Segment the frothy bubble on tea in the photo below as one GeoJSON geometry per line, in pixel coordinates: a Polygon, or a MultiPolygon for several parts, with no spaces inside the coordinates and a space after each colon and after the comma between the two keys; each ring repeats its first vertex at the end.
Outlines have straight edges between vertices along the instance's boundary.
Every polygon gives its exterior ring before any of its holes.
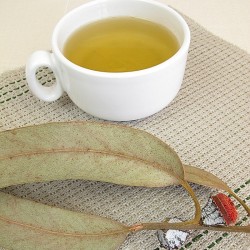
{"type": "Polygon", "coordinates": [[[63,49],[63,53],[67,59],[75,64],[88,69],[104,72],[124,72],[142,70],[159,64],[165,61],[174,55],[178,50],[180,46],[176,38],[170,30],[163,26],[147,20],[131,17],[113,17],[91,23],[83,26],[76,30],[67,40],[63,49]]]}

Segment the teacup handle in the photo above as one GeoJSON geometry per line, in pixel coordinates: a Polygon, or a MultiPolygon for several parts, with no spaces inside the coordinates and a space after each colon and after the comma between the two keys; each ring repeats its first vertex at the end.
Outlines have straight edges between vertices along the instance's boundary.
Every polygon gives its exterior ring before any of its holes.
{"type": "Polygon", "coordinates": [[[64,92],[61,83],[59,82],[60,80],[58,71],[56,67],[54,58],[53,54],[47,51],[35,51],[30,57],[26,65],[26,78],[30,89],[33,94],[41,100],[50,102],[58,99],[63,93],[64,92]],[[44,86],[40,84],[36,77],[36,72],[38,68],[43,66],[48,67],[53,71],[53,72],[56,78],[56,83],[51,86],[44,86]]]}

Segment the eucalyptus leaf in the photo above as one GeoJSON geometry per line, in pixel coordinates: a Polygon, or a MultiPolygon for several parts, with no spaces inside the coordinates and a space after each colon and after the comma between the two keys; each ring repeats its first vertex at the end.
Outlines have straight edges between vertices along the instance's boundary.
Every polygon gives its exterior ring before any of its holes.
{"type": "Polygon", "coordinates": [[[21,250],[53,250],[57,249],[64,250],[68,249],[75,250],[85,249],[98,250],[109,250],[116,249],[125,239],[129,231],[127,226],[115,221],[98,216],[77,212],[70,211],[41,204],[36,202],[18,198],[11,195],[0,192],[0,245],[6,249],[21,250]]]}
{"type": "Polygon", "coordinates": [[[175,184],[180,184],[180,180],[184,179],[184,173],[182,164],[177,154],[166,144],[152,135],[146,132],[128,127],[101,123],[81,122],[63,122],[59,123],[51,123],[27,127],[0,132],[0,188],[12,185],[35,182],[41,182],[53,180],[74,179],[79,179],[94,180],[132,186],[138,186],[157,187],[175,184]]]}
{"type": "Polygon", "coordinates": [[[184,165],[185,173],[185,178],[187,181],[195,183],[201,185],[207,186],[213,188],[221,189],[227,191],[231,190],[228,185],[216,176],[213,174],[205,170],[195,167],[187,165],[184,165]]]}
{"type": "MultiPolygon", "coordinates": [[[[79,179],[94,180],[132,186],[162,187],[174,184],[181,184],[191,196],[195,204],[195,218],[189,221],[171,224],[166,222],[158,223],[145,223],[133,225],[129,227],[106,218],[64,210],[17,198],[0,192],[0,245],[10,249],[87,249],[116,249],[125,239],[128,233],[146,229],[178,228],[189,229],[205,229],[199,223],[201,215],[200,205],[192,189],[187,181],[223,189],[229,192],[227,185],[211,174],[189,166],[185,166],[185,176],[183,166],[177,154],[166,144],[152,135],[146,132],[128,127],[102,123],[78,122],[66,122],[62,123],[52,123],[9,130],[0,133],[0,188],[17,184],[48,181],[52,180],[79,179]]],[[[229,227],[226,231],[248,232],[250,227],[229,227]]],[[[213,230],[225,230],[225,228],[209,228],[213,230]]]]}

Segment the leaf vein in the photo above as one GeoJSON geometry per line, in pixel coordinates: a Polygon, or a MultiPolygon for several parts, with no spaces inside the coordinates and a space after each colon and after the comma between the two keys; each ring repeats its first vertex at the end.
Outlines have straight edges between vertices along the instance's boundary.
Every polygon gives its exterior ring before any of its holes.
{"type": "Polygon", "coordinates": [[[0,220],[6,223],[15,225],[26,228],[29,228],[30,230],[34,230],[49,234],[52,234],[60,236],[69,237],[93,237],[108,236],[120,234],[124,234],[129,232],[129,228],[124,225],[124,229],[122,230],[117,230],[113,231],[87,234],[81,233],[74,233],[57,231],[44,228],[35,226],[33,225],[20,222],[12,220],[8,218],[1,216],[0,215],[0,220]]]}

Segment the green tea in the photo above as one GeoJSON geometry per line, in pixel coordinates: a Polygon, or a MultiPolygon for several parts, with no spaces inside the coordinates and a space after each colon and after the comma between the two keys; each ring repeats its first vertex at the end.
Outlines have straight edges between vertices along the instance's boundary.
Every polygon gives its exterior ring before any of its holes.
{"type": "Polygon", "coordinates": [[[178,41],[171,31],[165,27],[147,20],[131,17],[114,17],[91,23],[81,27],[74,32],[68,39],[65,44],[63,50],[65,57],[75,64],[88,69],[104,72],[124,72],[140,70],[154,66],[163,62],[173,56],[178,51],[179,47],[178,41]]]}

